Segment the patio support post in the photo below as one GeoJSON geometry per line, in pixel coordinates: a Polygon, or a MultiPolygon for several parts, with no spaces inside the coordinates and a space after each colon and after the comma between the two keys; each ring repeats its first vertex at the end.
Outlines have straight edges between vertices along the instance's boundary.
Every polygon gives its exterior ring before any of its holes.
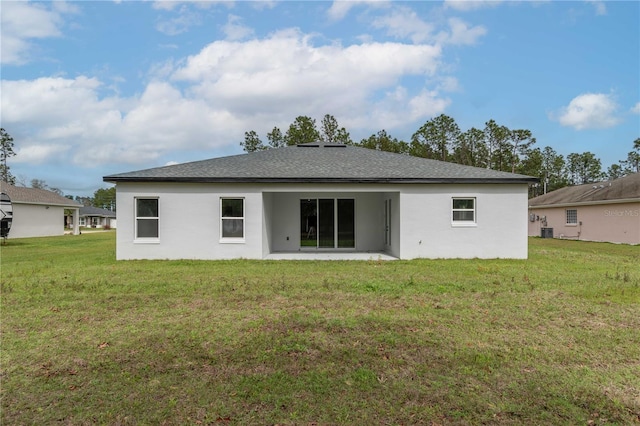
{"type": "Polygon", "coordinates": [[[78,235],[80,234],[79,227],[79,208],[75,208],[74,210],[73,208],[73,235],[78,235]]]}

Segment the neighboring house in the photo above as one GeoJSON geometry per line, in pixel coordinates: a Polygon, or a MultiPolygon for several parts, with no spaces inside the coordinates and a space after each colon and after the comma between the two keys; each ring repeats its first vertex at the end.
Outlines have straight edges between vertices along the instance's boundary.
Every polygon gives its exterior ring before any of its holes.
{"type": "Polygon", "coordinates": [[[529,200],[529,235],[549,237],[633,244],[640,244],[640,173],[636,173],[615,180],[562,188],[529,200]]]}
{"type": "Polygon", "coordinates": [[[84,227],[99,228],[109,228],[116,229],[116,214],[111,210],[88,206],[80,208],[79,216],[80,226],[84,227]]]}
{"type": "Polygon", "coordinates": [[[117,259],[219,259],[240,258],[263,259],[299,258],[327,258],[327,252],[338,257],[401,258],[527,258],[527,240],[526,222],[528,185],[538,181],[532,177],[338,144],[313,143],[106,176],[103,181],[115,183],[118,209],[117,259]]]}
{"type": "MultiPolygon", "coordinates": [[[[74,218],[78,219],[80,205],[74,201],[47,190],[12,186],[4,182],[0,182],[0,190],[8,195],[11,200],[13,211],[12,225],[9,234],[9,239],[16,238],[51,236],[64,235],[65,209],[72,209],[74,218]]],[[[74,235],[80,234],[77,224],[72,230],[74,235]]],[[[79,220],[73,220],[76,225],[79,220]]]]}

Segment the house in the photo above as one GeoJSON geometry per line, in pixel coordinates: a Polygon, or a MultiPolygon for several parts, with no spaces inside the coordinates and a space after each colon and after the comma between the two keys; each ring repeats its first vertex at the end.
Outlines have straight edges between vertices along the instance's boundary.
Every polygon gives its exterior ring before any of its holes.
{"type": "Polygon", "coordinates": [[[221,259],[240,258],[263,259],[302,258],[527,258],[527,234],[526,225],[528,184],[538,181],[532,177],[338,144],[313,143],[105,176],[104,181],[116,184],[117,216],[118,220],[116,254],[118,259],[221,259]]]}
{"type": "Polygon", "coordinates": [[[538,236],[632,244],[640,244],[640,173],[635,173],[615,180],[562,188],[529,200],[529,227],[528,232],[530,236],[538,236]]]}
{"type": "Polygon", "coordinates": [[[79,216],[79,225],[83,227],[99,228],[116,229],[116,215],[113,211],[106,209],[88,206],[80,207],[79,216]]]}
{"type": "MultiPolygon", "coordinates": [[[[72,200],[47,190],[13,186],[5,182],[0,182],[0,191],[7,194],[11,200],[13,215],[11,228],[8,235],[10,239],[17,238],[51,236],[64,235],[65,209],[72,210],[73,216],[77,219],[81,205],[72,200]]],[[[77,224],[72,231],[74,235],[80,234],[77,224]]],[[[78,219],[73,222],[78,224],[78,219]]]]}

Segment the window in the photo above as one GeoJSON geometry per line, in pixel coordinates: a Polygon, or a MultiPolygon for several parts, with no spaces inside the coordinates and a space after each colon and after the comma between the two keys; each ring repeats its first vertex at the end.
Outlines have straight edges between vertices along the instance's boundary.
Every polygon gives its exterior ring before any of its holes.
{"type": "Polygon", "coordinates": [[[221,238],[223,239],[238,240],[239,241],[244,239],[244,199],[240,198],[221,198],[221,238]]]}
{"type": "Polygon", "coordinates": [[[141,239],[153,238],[157,239],[159,236],[159,219],[158,198],[136,198],[136,238],[141,239]]]}
{"type": "Polygon", "coordinates": [[[475,223],[475,198],[452,198],[452,222],[455,224],[466,224],[475,223]]]}
{"type": "Polygon", "coordinates": [[[575,209],[567,209],[566,212],[566,224],[569,225],[577,225],[578,221],[577,220],[577,210],[575,209]]]}

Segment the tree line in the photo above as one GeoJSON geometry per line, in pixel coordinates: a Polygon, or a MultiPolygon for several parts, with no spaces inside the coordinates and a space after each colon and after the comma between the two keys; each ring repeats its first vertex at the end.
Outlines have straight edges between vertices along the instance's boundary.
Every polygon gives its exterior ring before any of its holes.
{"type": "Polygon", "coordinates": [[[615,179],[631,173],[640,172],[640,137],[635,140],[627,157],[603,171],[601,161],[593,152],[572,153],[564,157],[549,146],[541,148],[535,146],[537,141],[529,129],[511,129],[491,119],[481,128],[472,127],[463,131],[452,117],[443,114],[428,120],[412,134],[410,141],[398,140],[387,133],[384,129],[358,142],[354,142],[345,128],[340,126],[333,115],[326,114],[317,128],[315,119],[305,116],[298,116],[284,133],[277,127],[266,134],[267,144],[263,142],[255,131],[246,131],[244,140],[240,144],[246,153],[296,144],[318,142],[347,144],[366,148],[496,170],[523,174],[539,178],[541,183],[530,188],[528,196],[532,197],[567,186],[596,182],[605,179],[615,179]]]}
{"type": "MultiPolygon", "coordinates": [[[[483,129],[473,127],[463,132],[453,118],[443,114],[428,120],[414,133],[408,142],[392,137],[383,129],[358,142],[352,140],[349,133],[332,115],[326,114],[318,127],[314,118],[299,115],[284,133],[276,126],[267,135],[267,144],[263,142],[255,131],[247,131],[241,145],[246,152],[251,152],[297,144],[319,142],[344,144],[478,167],[523,174],[539,178],[541,183],[530,188],[528,195],[532,197],[567,186],[595,182],[605,179],[615,179],[631,173],[640,172],[640,138],[636,138],[627,157],[603,171],[601,161],[593,152],[571,153],[564,157],[549,146],[541,148],[535,146],[537,141],[529,129],[510,129],[492,119],[486,122],[483,129]]],[[[1,127],[0,132],[0,180],[15,185],[17,180],[11,173],[7,160],[15,155],[13,138],[1,127]]],[[[65,196],[84,205],[115,210],[115,187],[97,189],[93,197],[65,196]]],[[[49,190],[65,197],[59,188],[49,187],[44,180],[32,179],[30,187],[49,190]]],[[[27,186],[25,182],[17,182],[22,186],[27,186]]]]}

